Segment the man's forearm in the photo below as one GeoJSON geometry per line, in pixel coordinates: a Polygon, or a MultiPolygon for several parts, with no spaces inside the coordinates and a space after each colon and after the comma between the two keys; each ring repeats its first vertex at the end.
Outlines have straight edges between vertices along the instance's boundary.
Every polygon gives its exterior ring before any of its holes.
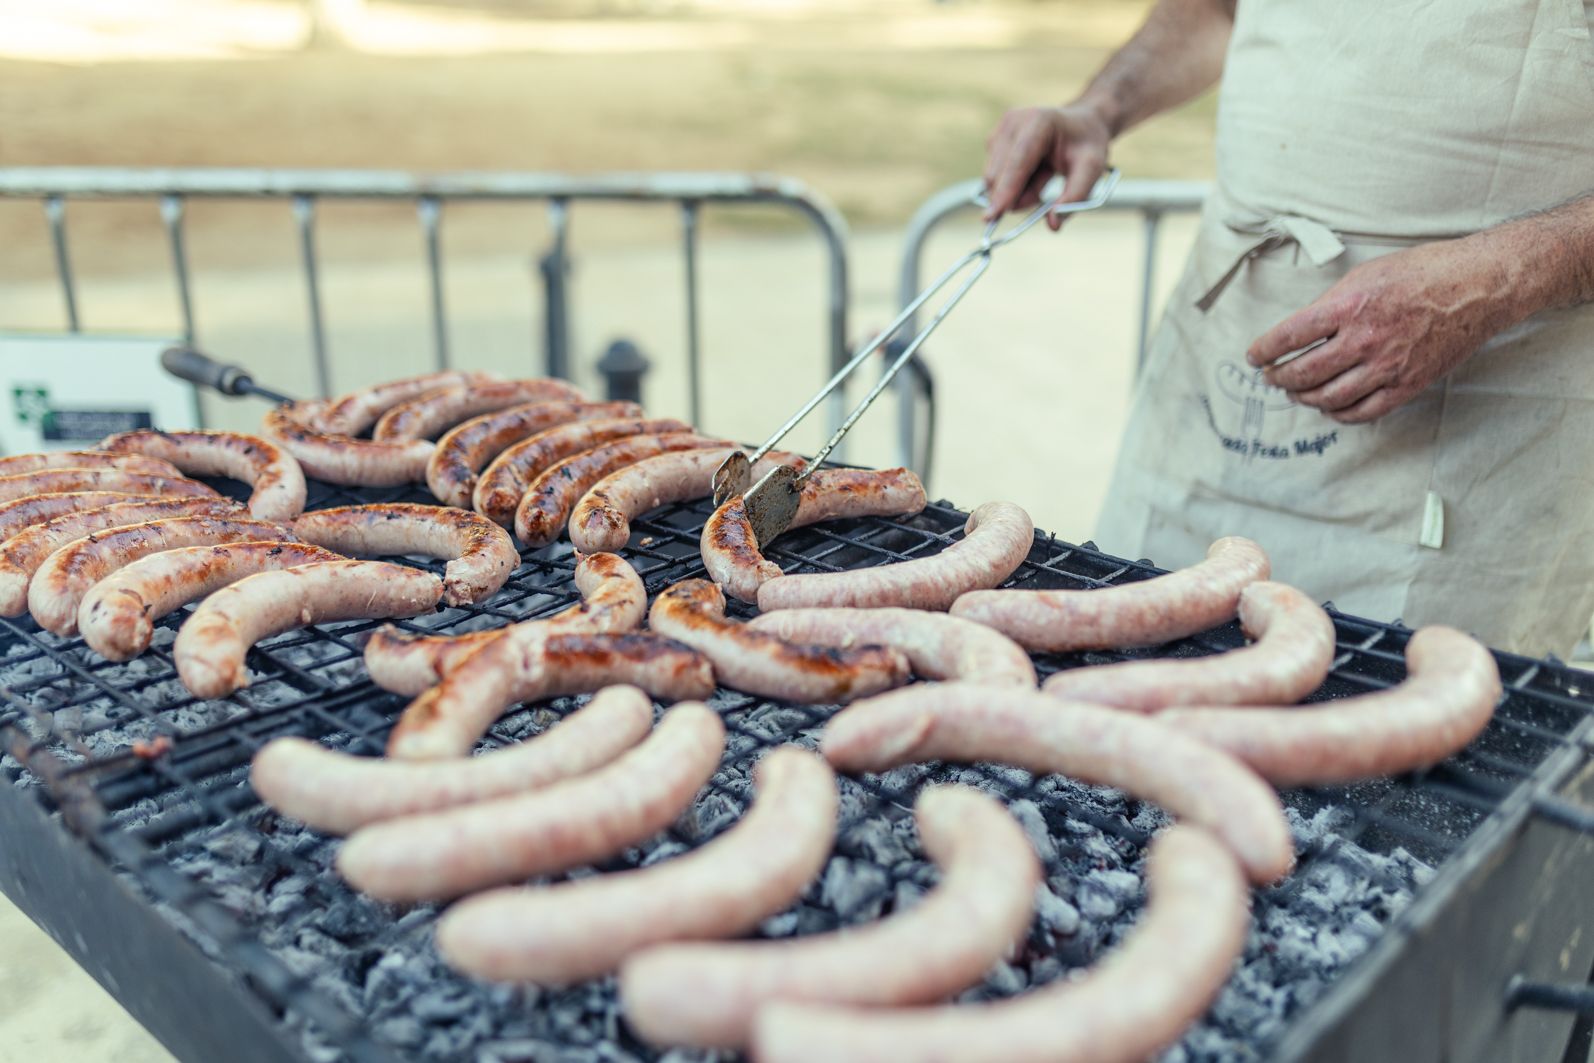
{"type": "Polygon", "coordinates": [[[1160,0],[1138,32],[1113,56],[1077,101],[1097,109],[1114,137],[1155,114],[1188,101],[1214,84],[1220,75],[1234,20],[1235,0],[1160,0]]]}
{"type": "Polygon", "coordinates": [[[1497,275],[1510,317],[1518,321],[1546,309],[1560,308],[1594,302],[1594,192],[1551,209],[1497,225],[1467,238],[1485,253],[1497,275]]]}

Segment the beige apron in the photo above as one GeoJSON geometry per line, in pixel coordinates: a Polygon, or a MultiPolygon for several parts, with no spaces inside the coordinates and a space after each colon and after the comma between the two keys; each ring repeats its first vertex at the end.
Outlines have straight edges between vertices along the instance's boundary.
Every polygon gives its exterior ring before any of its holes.
{"type": "Polygon", "coordinates": [[[1476,356],[1410,404],[1370,425],[1342,426],[1263,383],[1243,355],[1257,335],[1313,300],[1361,261],[1427,240],[1457,236],[1594,191],[1594,55],[1583,0],[1338,0],[1241,0],[1226,65],[1218,119],[1219,186],[1205,209],[1196,248],[1152,345],[1096,539],[1105,550],[1170,566],[1193,563],[1222,534],[1257,538],[1274,558],[1274,574],[1347,611],[1417,624],[1444,622],[1475,632],[1492,645],[1534,653],[1570,651],[1594,608],[1594,306],[1545,313],[1493,339],[1476,356]]]}

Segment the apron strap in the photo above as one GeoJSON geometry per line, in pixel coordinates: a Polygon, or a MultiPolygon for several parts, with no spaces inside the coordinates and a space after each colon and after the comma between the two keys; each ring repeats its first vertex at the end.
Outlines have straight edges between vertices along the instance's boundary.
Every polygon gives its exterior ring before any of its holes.
{"type": "MultiPolygon", "coordinates": [[[[1241,253],[1230,267],[1195,304],[1203,313],[1209,311],[1227,287],[1247,263],[1284,246],[1295,244],[1305,253],[1314,266],[1323,266],[1342,255],[1347,250],[1338,235],[1317,221],[1292,215],[1274,217],[1263,229],[1261,239],[1241,253]]],[[[1231,229],[1244,232],[1244,227],[1226,222],[1231,229]]]]}

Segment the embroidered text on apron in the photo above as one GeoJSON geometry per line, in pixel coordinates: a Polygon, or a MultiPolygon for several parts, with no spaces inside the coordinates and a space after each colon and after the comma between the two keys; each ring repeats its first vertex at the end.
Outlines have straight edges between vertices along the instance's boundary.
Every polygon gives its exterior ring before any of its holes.
{"type": "Polygon", "coordinates": [[[1343,426],[1265,385],[1243,356],[1260,333],[1314,300],[1357,263],[1415,244],[1460,235],[1594,190],[1594,53],[1582,0],[1350,0],[1328,5],[1296,0],[1242,0],[1230,46],[1219,113],[1219,186],[1204,211],[1198,242],[1151,349],[1096,539],[1105,549],[1176,567],[1200,559],[1211,540],[1227,533],[1257,538],[1274,558],[1276,575],[1352,612],[1413,623],[1451,622],[1507,649],[1567,652],[1594,607],[1594,306],[1542,314],[1500,336],[1425,395],[1371,425],[1343,426]]]}

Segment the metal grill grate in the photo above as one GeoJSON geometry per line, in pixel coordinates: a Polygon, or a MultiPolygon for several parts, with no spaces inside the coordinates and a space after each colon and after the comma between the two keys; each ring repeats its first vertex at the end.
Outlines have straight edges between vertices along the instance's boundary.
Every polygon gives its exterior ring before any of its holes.
{"type": "MultiPolygon", "coordinates": [[[[250,654],[253,685],[225,701],[197,701],[176,682],[169,646],[186,610],[161,622],[151,652],[129,665],[114,665],[25,621],[4,621],[0,634],[0,720],[9,738],[4,768],[12,788],[30,788],[221,962],[302,1031],[306,1055],[325,1058],[654,1059],[619,1022],[609,979],[553,993],[475,985],[442,969],[428,945],[434,906],[399,910],[355,896],[330,869],[336,843],[263,810],[247,786],[248,760],[263,743],[283,733],[319,737],[349,752],[377,755],[404,700],[370,685],[360,664],[361,640],[374,621],[329,625],[278,636],[250,654]]],[[[1005,796],[1043,850],[1056,907],[1041,916],[1024,951],[964,999],[1006,995],[1089,962],[1133,924],[1140,848],[1163,821],[1161,812],[1108,791],[1002,767],[918,765],[843,782],[842,823],[830,865],[796,910],[765,922],[766,935],[815,932],[885,914],[933,884],[935,875],[913,844],[910,812],[917,789],[931,779],[971,782],[1005,796]]],[[[1276,975],[1285,968],[1267,928],[1310,917],[1328,880],[1350,884],[1368,917],[1359,941],[1388,927],[1508,796],[1531,784],[1554,752],[1584,744],[1594,701],[1574,672],[1551,663],[1501,657],[1506,696],[1489,730],[1464,753],[1429,772],[1345,787],[1295,791],[1285,797],[1303,851],[1296,875],[1257,896],[1251,959],[1276,975]]],[[[712,700],[728,724],[728,746],[720,772],[666,837],[611,861],[604,870],[636,866],[702,843],[733,823],[748,801],[748,771],[766,749],[789,740],[812,745],[832,708],[791,705],[722,690],[712,700]]],[[[843,521],[792,531],[767,553],[788,571],[844,570],[934,553],[960,534],[965,514],[937,503],[912,519],[843,521]]],[[[1185,1044],[1190,1059],[1234,1048],[1260,1053],[1350,963],[1333,956],[1303,984],[1232,989],[1234,1007],[1218,1009],[1185,1044]]],[[[556,612],[575,601],[572,548],[563,543],[531,555],[487,607],[450,608],[402,625],[413,630],[462,631],[556,612]]],[[[702,575],[697,538],[709,510],[706,502],[668,507],[637,522],[629,557],[653,594],[679,579],[702,575]]],[[[1387,686],[1401,679],[1407,630],[1336,614],[1339,654],[1317,701],[1387,686]]],[[[1036,588],[1100,586],[1146,578],[1158,570],[1052,540],[1039,540],[1011,585],[1036,588]]],[[[1037,656],[1040,672],[1138,656],[1187,656],[1221,651],[1244,642],[1233,624],[1154,651],[1037,656]]],[[[511,743],[565,713],[580,699],[559,699],[500,719],[487,741],[511,743]]],[[[313,506],[424,498],[408,490],[351,492],[313,484],[313,506]]],[[[1574,810],[1549,805],[1548,810],[1585,826],[1574,810]]]]}

